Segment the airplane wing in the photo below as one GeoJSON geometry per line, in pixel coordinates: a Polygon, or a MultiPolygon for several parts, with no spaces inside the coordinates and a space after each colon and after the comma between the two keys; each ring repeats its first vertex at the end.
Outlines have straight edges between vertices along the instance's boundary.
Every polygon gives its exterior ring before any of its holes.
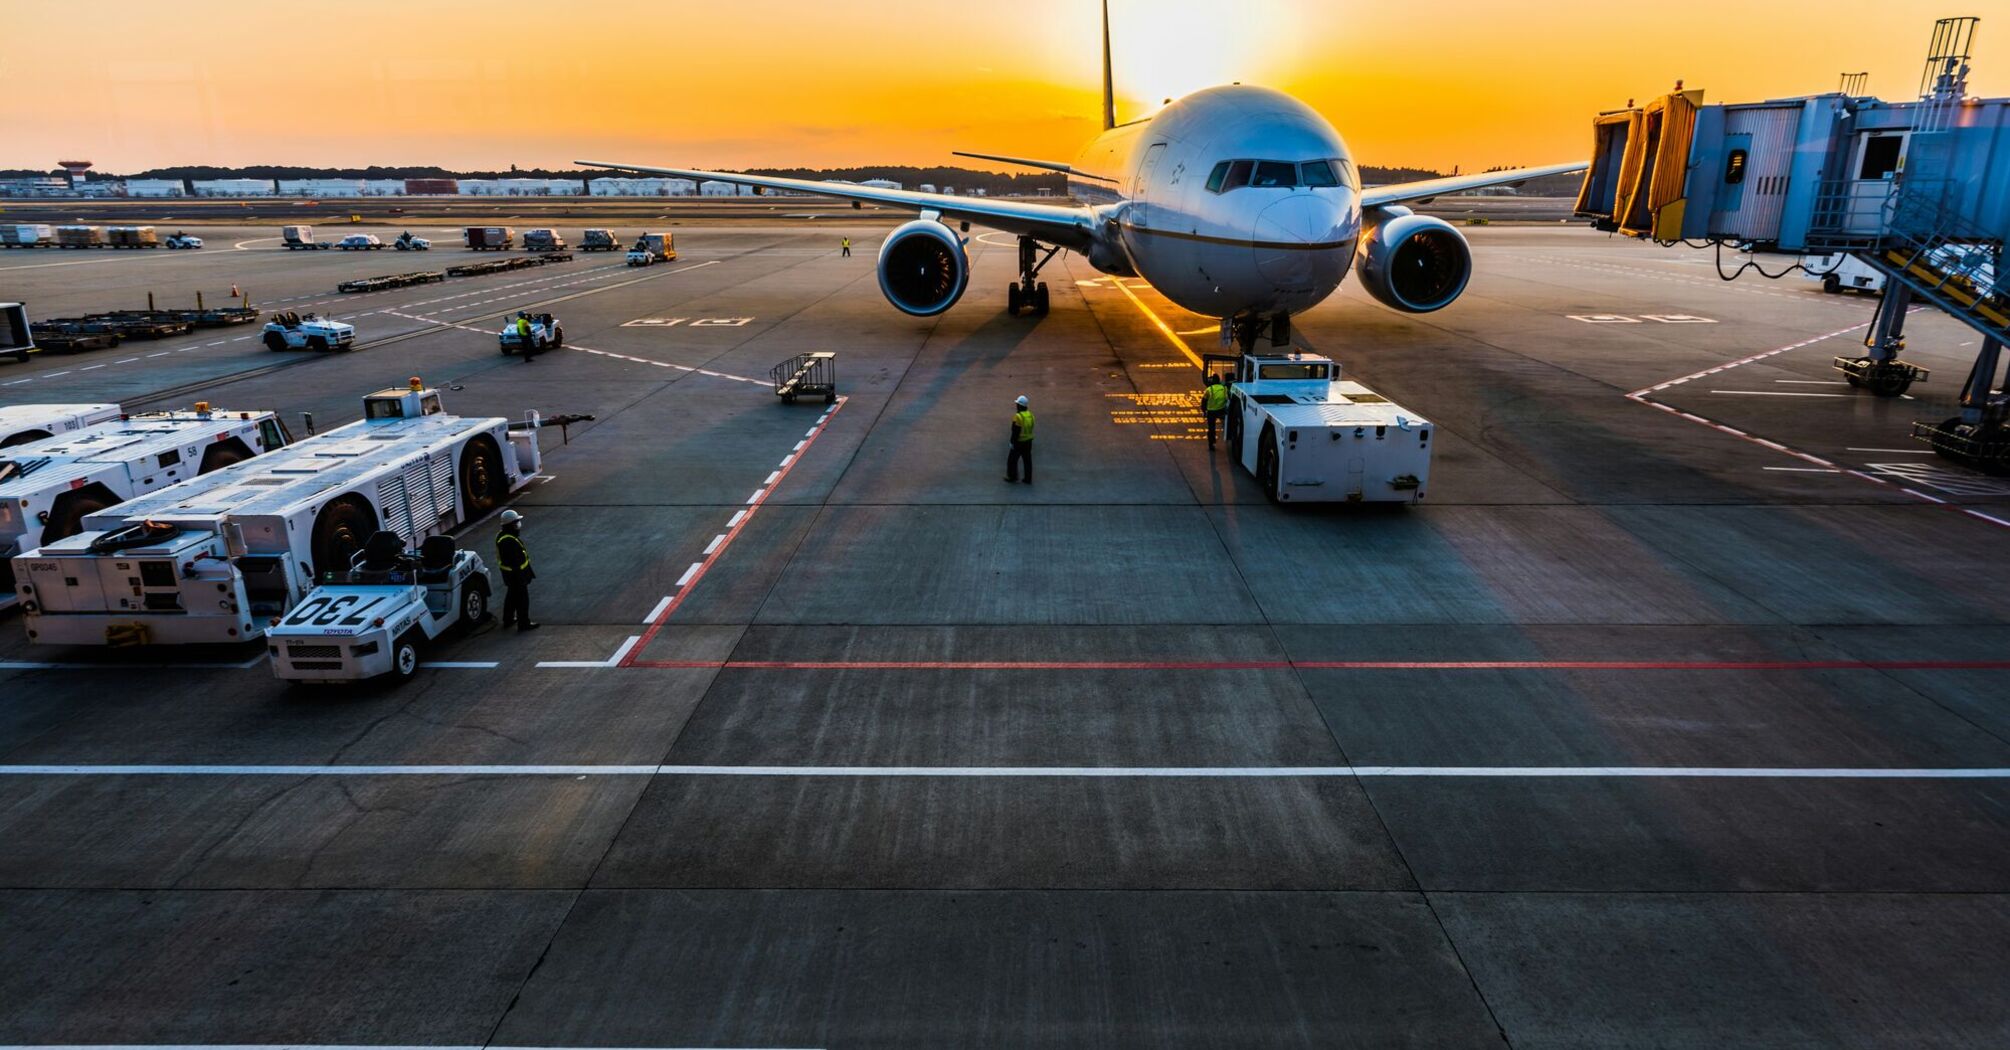
{"type": "Polygon", "coordinates": [[[1068,163],[964,151],[952,151],[953,155],[993,161],[1073,175],[1077,177],[1098,181],[1115,183],[1120,180],[1106,176],[1092,175],[1077,171],[1068,163]]]}
{"type": "Polygon", "coordinates": [[[579,160],[574,163],[588,167],[670,176],[701,181],[716,181],[834,198],[921,212],[933,211],[949,219],[966,220],[1011,233],[1028,235],[1051,244],[1085,250],[1091,243],[1095,217],[1088,208],[1072,205],[1048,205],[887,189],[856,185],[766,176],[579,160]]]}
{"type": "Polygon", "coordinates": [[[1578,162],[1537,167],[1496,171],[1364,188],[1361,202],[1363,208],[1425,200],[1442,195],[1494,186],[1514,184],[1538,177],[1573,173],[1585,170],[1589,164],[1578,162]]]}

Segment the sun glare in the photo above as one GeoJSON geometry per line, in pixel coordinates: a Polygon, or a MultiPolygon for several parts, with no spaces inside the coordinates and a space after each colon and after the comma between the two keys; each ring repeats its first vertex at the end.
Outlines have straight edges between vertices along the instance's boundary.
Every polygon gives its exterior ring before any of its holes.
{"type": "Polygon", "coordinates": [[[1293,31],[1299,16],[1284,4],[1254,3],[1235,8],[1231,17],[1224,18],[1223,4],[1198,0],[1113,0],[1110,10],[1114,77],[1120,121],[1155,113],[1167,100],[1207,87],[1234,82],[1269,83],[1289,67],[1299,34],[1293,31]]]}

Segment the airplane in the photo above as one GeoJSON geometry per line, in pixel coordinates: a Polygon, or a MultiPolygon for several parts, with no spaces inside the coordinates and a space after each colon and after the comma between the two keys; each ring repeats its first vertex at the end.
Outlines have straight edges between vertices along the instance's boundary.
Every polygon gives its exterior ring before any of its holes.
{"type": "Polygon", "coordinates": [[[972,222],[1017,235],[1019,276],[1008,291],[1009,312],[1046,313],[1050,297],[1039,271],[1062,249],[1077,252],[1104,275],[1142,278],[1172,302],[1193,313],[1222,319],[1222,339],[1250,351],[1267,327],[1272,345],[1289,345],[1291,315],[1311,308],[1337,290],[1351,267],[1372,297],[1397,310],[1422,314],[1448,306],[1464,291],[1472,269],[1470,247],[1455,226],[1407,207],[1446,194],[1584,170],[1582,161],[1363,188],[1349,148],[1327,120],[1295,98],[1276,90],[1238,84],[1208,88],[1179,98],[1148,118],[1120,124],[1115,121],[1108,1],[1102,4],[1102,132],[1071,163],[959,151],[957,155],[1066,174],[1073,204],[1006,201],[727,172],[580,160],[582,166],[670,176],[822,196],[919,212],[919,217],[895,229],[883,240],[876,266],[881,291],[894,308],[917,317],[936,316],[958,303],[970,280],[966,235],[972,222]]]}

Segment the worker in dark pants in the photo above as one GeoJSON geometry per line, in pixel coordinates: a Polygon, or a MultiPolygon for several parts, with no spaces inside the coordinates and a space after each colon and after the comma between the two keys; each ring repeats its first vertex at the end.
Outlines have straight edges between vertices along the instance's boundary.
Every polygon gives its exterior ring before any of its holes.
{"type": "Polygon", "coordinates": [[[525,363],[530,363],[536,351],[532,334],[532,326],[526,312],[520,311],[514,323],[519,337],[520,354],[525,363]]]}
{"type": "Polygon", "coordinates": [[[1218,375],[1209,374],[1206,379],[1206,384],[1202,393],[1201,402],[1206,422],[1208,447],[1212,449],[1216,447],[1217,429],[1225,417],[1228,400],[1228,391],[1218,375]]]}
{"type": "Polygon", "coordinates": [[[1010,445],[1004,480],[1009,483],[1020,483],[1020,464],[1024,465],[1024,483],[1030,485],[1033,480],[1033,466],[1032,445],[1034,429],[1034,414],[1030,411],[1028,398],[1022,395],[1017,398],[1015,403],[1016,411],[1012,418],[1010,445]]]}
{"type": "Polygon", "coordinates": [[[851,256],[851,247],[849,237],[843,237],[841,240],[841,257],[848,258],[851,256]]]}
{"type": "Polygon", "coordinates": [[[533,630],[541,625],[530,619],[528,585],[535,577],[527,550],[520,535],[522,516],[512,508],[502,512],[500,530],[496,539],[497,556],[505,587],[502,623],[504,627],[516,626],[521,631],[533,630]]]}

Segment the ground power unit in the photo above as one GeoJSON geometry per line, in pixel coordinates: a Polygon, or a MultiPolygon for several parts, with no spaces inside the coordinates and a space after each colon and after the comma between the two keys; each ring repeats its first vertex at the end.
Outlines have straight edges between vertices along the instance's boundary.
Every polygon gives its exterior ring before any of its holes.
{"type": "Polygon", "coordinates": [[[1267,497],[1276,502],[1364,502],[1417,503],[1426,493],[1431,454],[1432,424],[1360,384],[1340,379],[1338,366],[1328,358],[1302,353],[1245,355],[1236,363],[1225,425],[1232,457],[1257,478],[1267,497]]]}
{"type": "Polygon", "coordinates": [[[10,406],[0,406],[0,448],[10,448],[14,446],[72,432],[90,425],[116,419],[122,414],[118,404],[23,404],[10,406]]]}
{"type": "Polygon", "coordinates": [[[223,468],[286,445],[290,440],[276,413],[269,411],[215,411],[199,403],[194,409],[140,414],[91,425],[65,435],[14,446],[0,454],[0,558],[1,610],[18,601],[11,559],[17,554],[79,533],[88,517],[140,496],[223,468]]]}
{"type": "Polygon", "coordinates": [[[444,414],[438,393],[414,380],[410,389],[382,391],[365,397],[365,419],[254,459],[156,492],[85,520],[86,531],[21,555],[14,563],[29,639],[35,643],[85,645],[229,643],[260,637],[273,617],[282,616],[315,586],[320,572],[345,569],[368,538],[380,531],[395,532],[411,545],[479,519],[529,483],[539,466],[535,419],[519,425],[499,417],[471,418],[444,414]]]}

